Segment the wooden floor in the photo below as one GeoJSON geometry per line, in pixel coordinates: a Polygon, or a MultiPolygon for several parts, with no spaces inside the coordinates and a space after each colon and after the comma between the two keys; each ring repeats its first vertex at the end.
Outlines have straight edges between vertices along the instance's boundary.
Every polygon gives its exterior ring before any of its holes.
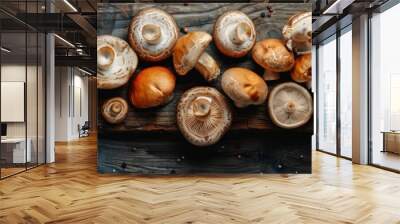
{"type": "Polygon", "coordinates": [[[172,224],[187,223],[211,223],[215,224],[238,223],[366,223],[380,224],[400,223],[400,175],[368,166],[353,165],[348,161],[318,152],[313,153],[313,175],[248,175],[223,177],[219,176],[185,177],[143,177],[100,175],[96,171],[96,139],[87,137],[85,140],[57,145],[57,163],[40,167],[7,179],[0,181],[0,223],[160,223],[172,224]]]}

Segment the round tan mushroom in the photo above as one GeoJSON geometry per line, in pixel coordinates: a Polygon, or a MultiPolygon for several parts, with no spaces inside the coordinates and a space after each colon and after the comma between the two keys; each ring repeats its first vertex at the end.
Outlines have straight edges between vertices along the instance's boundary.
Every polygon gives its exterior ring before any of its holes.
{"type": "Polygon", "coordinates": [[[229,11],[221,15],[217,20],[214,26],[213,36],[215,41],[215,43],[220,52],[227,56],[232,57],[238,58],[243,56],[247,54],[251,49],[255,43],[256,39],[256,31],[253,22],[247,15],[240,11],[229,11]]]}
{"type": "Polygon", "coordinates": [[[166,104],[168,102],[172,99],[176,81],[175,75],[168,69],[164,67],[158,66],[153,66],[155,67],[150,67],[143,70],[138,74],[132,82],[130,92],[130,100],[133,105],[138,108],[147,108],[154,107],[166,104]]]}
{"type": "Polygon", "coordinates": [[[103,106],[102,107],[101,113],[103,117],[108,123],[115,124],[121,123],[127,116],[128,112],[128,105],[125,99],[124,99],[120,97],[113,97],[115,98],[111,98],[104,102],[103,106]]]}
{"type": "Polygon", "coordinates": [[[268,103],[269,113],[270,117],[274,124],[282,128],[289,129],[300,127],[308,122],[312,116],[313,105],[312,98],[309,92],[303,87],[293,82],[285,82],[287,83],[280,84],[273,89],[270,94],[268,103]]]}
{"type": "Polygon", "coordinates": [[[264,103],[266,99],[268,92],[268,88],[265,82],[260,76],[248,69],[237,67],[226,70],[223,74],[221,81],[221,85],[223,90],[234,102],[236,106],[240,108],[245,107],[249,105],[258,105],[264,103]]]}
{"type": "Polygon", "coordinates": [[[224,96],[214,88],[210,87],[194,87],[194,88],[187,90],[180,99],[177,106],[177,124],[183,136],[192,144],[198,146],[206,146],[214,144],[220,140],[229,128],[232,122],[232,112],[224,96]]]}
{"type": "Polygon", "coordinates": [[[205,32],[199,32],[191,32],[179,38],[175,46],[173,53],[173,61],[174,67],[176,71],[179,75],[185,75],[194,68],[208,81],[211,81],[217,78],[220,74],[220,69],[217,63],[205,50],[211,41],[212,39],[211,35],[205,32]]]}
{"type": "Polygon", "coordinates": [[[307,53],[309,54],[304,54],[297,57],[295,63],[293,70],[291,72],[291,78],[295,81],[299,83],[303,83],[308,82],[310,81],[312,77],[311,64],[311,53],[307,53]]]}
{"type": "Polygon", "coordinates": [[[293,53],[286,48],[283,41],[278,39],[267,39],[257,42],[252,51],[252,56],[255,62],[261,66],[265,69],[264,78],[266,80],[276,80],[280,78],[279,72],[286,72],[291,70],[294,64],[295,59],[293,53]]]}
{"type": "Polygon", "coordinates": [[[305,12],[303,13],[299,13],[291,17],[288,21],[287,25],[284,26],[282,33],[286,41],[286,45],[290,50],[294,51],[299,54],[307,53],[311,52],[312,42],[312,12],[305,12]]]}
{"type": "Polygon", "coordinates": [[[154,62],[164,60],[171,55],[174,46],[179,36],[179,31],[174,18],[165,11],[155,8],[148,8],[140,11],[132,20],[129,27],[128,34],[129,43],[142,60],[154,62]]]}
{"type": "Polygon", "coordinates": [[[100,89],[114,89],[119,87],[127,83],[132,75],[136,69],[138,63],[138,59],[135,52],[131,48],[127,42],[117,37],[112,36],[108,35],[103,35],[98,37],[97,38],[97,87],[100,89]]]}

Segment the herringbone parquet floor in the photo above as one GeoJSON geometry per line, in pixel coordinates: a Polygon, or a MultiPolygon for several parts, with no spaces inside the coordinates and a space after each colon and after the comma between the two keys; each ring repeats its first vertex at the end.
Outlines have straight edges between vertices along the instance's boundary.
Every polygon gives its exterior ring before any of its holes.
{"type": "Polygon", "coordinates": [[[0,181],[0,223],[12,224],[17,223],[162,223],[170,224],[191,223],[210,223],[214,224],[239,223],[362,223],[380,224],[400,223],[400,175],[367,166],[352,165],[349,161],[321,153],[315,152],[313,156],[313,175],[261,175],[183,177],[143,177],[100,175],[96,171],[96,142],[94,138],[86,138],[85,140],[57,145],[57,163],[40,167],[22,174],[0,181]]]}

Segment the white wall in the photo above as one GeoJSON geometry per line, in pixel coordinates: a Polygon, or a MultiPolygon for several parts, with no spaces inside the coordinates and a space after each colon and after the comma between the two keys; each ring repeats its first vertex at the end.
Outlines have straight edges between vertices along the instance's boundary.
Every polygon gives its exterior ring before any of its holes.
{"type": "Polygon", "coordinates": [[[56,67],[55,100],[55,141],[70,141],[79,138],[78,125],[83,125],[85,121],[88,121],[88,78],[81,72],[75,68],[69,67],[56,67]]]}

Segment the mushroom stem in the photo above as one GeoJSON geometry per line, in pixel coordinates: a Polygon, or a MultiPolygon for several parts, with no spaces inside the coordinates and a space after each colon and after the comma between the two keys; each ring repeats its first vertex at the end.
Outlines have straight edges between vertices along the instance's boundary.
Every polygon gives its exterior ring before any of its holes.
{"type": "Polygon", "coordinates": [[[154,45],[159,43],[161,39],[161,30],[159,26],[154,24],[147,24],[142,27],[142,35],[145,41],[149,44],[154,45]]]}
{"type": "Polygon", "coordinates": [[[111,107],[111,113],[115,115],[121,112],[122,108],[120,104],[121,103],[114,103],[111,107]]]}
{"type": "Polygon", "coordinates": [[[286,112],[290,114],[294,113],[296,109],[296,106],[294,102],[290,101],[288,102],[287,102],[285,106],[286,106],[286,112]]]}
{"type": "Polygon", "coordinates": [[[212,100],[210,97],[200,96],[193,101],[193,114],[197,117],[203,117],[207,116],[210,112],[211,110],[211,106],[212,100]]]}
{"type": "Polygon", "coordinates": [[[244,42],[251,37],[251,27],[248,23],[242,22],[240,22],[234,29],[231,33],[230,37],[231,41],[237,45],[241,45],[244,42]]]}
{"type": "Polygon", "coordinates": [[[108,45],[109,44],[104,44],[99,47],[97,51],[98,52],[97,57],[97,64],[100,69],[105,70],[109,68],[112,65],[115,58],[116,54],[112,46],[108,45]]]}
{"type": "Polygon", "coordinates": [[[200,57],[195,66],[196,70],[209,82],[217,78],[220,74],[220,69],[218,65],[211,55],[207,54],[209,53],[204,52],[200,57]]]}
{"type": "Polygon", "coordinates": [[[265,69],[264,74],[263,76],[264,80],[269,81],[276,80],[280,79],[280,74],[277,72],[275,72],[265,69]]]}

